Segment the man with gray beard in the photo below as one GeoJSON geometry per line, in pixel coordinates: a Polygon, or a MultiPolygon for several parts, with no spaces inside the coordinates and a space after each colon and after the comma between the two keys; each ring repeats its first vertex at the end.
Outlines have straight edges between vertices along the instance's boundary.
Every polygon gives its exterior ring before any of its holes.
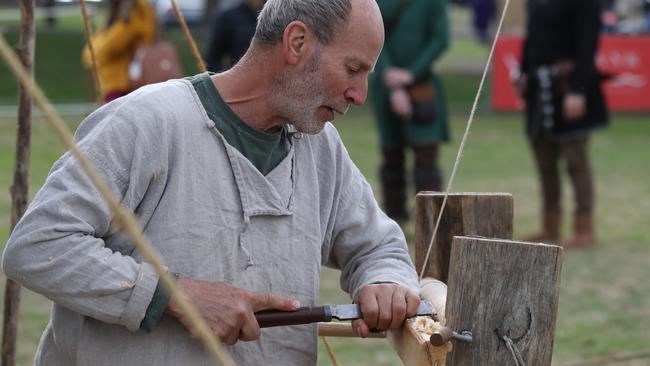
{"type": "MultiPolygon", "coordinates": [[[[366,100],[368,77],[382,48],[384,31],[379,10],[373,0],[269,0],[261,12],[256,33],[247,54],[232,69],[218,74],[206,74],[144,87],[97,110],[82,123],[75,134],[80,147],[93,162],[122,204],[136,213],[145,235],[163,257],[170,271],[216,335],[229,345],[227,349],[238,365],[314,365],[317,357],[316,324],[270,328],[261,331],[253,313],[270,309],[287,311],[318,304],[320,265],[341,269],[341,286],[361,308],[364,317],[352,323],[353,331],[365,338],[371,328],[386,329],[399,327],[406,317],[414,314],[419,304],[417,280],[400,227],[379,210],[371,189],[349,157],[331,121],[351,104],[360,105],[366,100]]],[[[187,330],[186,316],[160,283],[158,274],[115,223],[110,212],[74,157],[67,153],[55,163],[45,183],[9,240],[2,262],[7,276],[53,300],[52,318],[41,339],[35,365],[213,365],[207,349],[187,330]]]]}

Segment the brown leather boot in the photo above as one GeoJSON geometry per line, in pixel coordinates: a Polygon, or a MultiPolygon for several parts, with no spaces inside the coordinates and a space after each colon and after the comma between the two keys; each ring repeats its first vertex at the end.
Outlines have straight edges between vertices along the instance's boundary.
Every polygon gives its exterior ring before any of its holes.
{"type": "Polygon", "coordinates": [[[524,241],[537,242],[543,242],[554,243],[558,241],[560,237],[561,217],[561,212],[553,210],[544,210],[542,220],[543,226],[542,231],[538,233],[524,238],[524,241]]]}
{"type": "Polygon", "coordinates": [[[584,248],[593,246],[596,242],[593,221],[593,213],[576,213],[574,219],[574,235],[560,244],[566,248],[584,248]]]}

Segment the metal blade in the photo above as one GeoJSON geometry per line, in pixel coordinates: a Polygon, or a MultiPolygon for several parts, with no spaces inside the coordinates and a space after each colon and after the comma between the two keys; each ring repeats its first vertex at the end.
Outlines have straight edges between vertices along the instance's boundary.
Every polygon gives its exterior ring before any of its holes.
{"type": "MultiPolygon", "coordinates": [[[[336,305],[331,307],[332,317],[336,318],[340,320],[351,320],[358,319],[363,317],[359,305],[355,304],[344,304],[342,305],[336,305]]],[[[436,314],[431,303],[425,300],[422,300],[416,312],[415,316],[435,316],[436,314]]]]}
{"type": "Polygon", "coordinates": [[[331,308],[332,313],[332,317],[336,318],[340,320],[349,320],[358,319],[362,317],[359,305],[355,304],[345,304],[341,305],[336,305],[331,308]]]}

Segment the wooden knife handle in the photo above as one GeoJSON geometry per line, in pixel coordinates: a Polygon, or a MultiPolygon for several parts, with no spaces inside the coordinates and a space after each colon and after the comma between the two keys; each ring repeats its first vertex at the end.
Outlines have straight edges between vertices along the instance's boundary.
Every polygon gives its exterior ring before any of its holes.
{"type": "Polygon", "coordinates": [[[259,324],[260,328],[293,325],[307,324],[317,322],[329,322],[332,318],[330,306],[322,306],[320,307],[302,307],[296,311],[283,311],[271,310],[256,312],[255,316],[259,324]]]}

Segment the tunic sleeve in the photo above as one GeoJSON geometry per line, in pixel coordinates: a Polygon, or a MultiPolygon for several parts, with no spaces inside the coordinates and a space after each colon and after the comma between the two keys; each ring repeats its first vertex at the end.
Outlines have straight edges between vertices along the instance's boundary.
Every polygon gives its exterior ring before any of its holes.
{"type": "MultiPolygon", "coordinates": [[[[24,286],[47,297],[56,303],[84,315],[107,323],[120,324],[132,331],[138,330],[159,279],[158,274],[150,264],[137,262],[129,255],[135,248],[129,247],[118,250],[107,246],[106,240],[119,232],[113,219],[111,211],[82,169],[77,159],[67,152],[53,167],[45,183],[12,233],[4,253],[3,266],[6,275],[24,286]]],[[[151,179],[151,163],[158,152],[153,149],[148,152],[141,146],[153,146],[151,139],[157,139],[156,134],[144,133],[139,125],[124,123],[126,118],[113,110],[113,104],[92,115],[83,123],[90,124],[98,122],[78,144],[91,160],[118,200],[129,209],[135,210],[151,179]]]]}
{"type": "Polygon", "coordinates": [[[370,186],[344,150],[343,150],[340,174],[342,191],[335,212],[331,249],[326,257],[327,265],[341,270],[341,288],[355,298],[359,289],[368,284],[380,282],[392,282],[405,285],[418,294],[417,276],[409,255],[404,235],[398,225],[384,214],[378,206],[370,186]]]}
{"type": "Polygon", "coordinates": [[[585,94],[588,89],[589,80],[595,72],[594,60],[598,42],[600,29],[600,2],[589,0],[577,0],[574,9],[575,28],[576,44],[577,46],[575,60],[576,64],[574,77],[571,82],[571,91],[575,93],[585,94]]]}

